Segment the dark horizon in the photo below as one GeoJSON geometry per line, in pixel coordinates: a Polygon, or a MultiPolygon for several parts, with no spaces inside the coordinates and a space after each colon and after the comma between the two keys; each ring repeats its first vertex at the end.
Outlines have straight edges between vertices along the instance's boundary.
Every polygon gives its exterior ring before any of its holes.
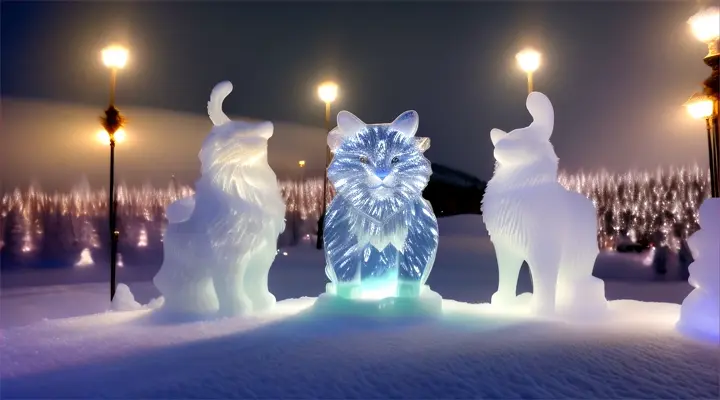
{"type": "MultiPolygon", "coordinates": [[[[426,155],[433,161],[488,180],[494,165],[488,131],[495,127],[510,130],[524,126],[531,120],[524,107],[526,80],[515,64],[514,53],[529,45],[543,52],[543,64],[535,75],[536,89],[550,96],[556,112],[556,127],[552,139],[562,169],[569,171],[607,169],[618,173],[627,169],[674,165],[708,164],[703,122],[690,120],[681,106],[710,72],[702,62],[706,48],[691,36],[686,21],[698,7],[690,2],[610,2],[344,3],[145,3],[77,3],[3,2],[0,27],[2,68],[0,72],[0,95],[7,97],[96,105],[100,113],[107,100],[108,71],[100,64],[99,49],[112,42],[126,43],[132,53],[128,67],[119,74],[117,99],[121,108],[155,108],[202,115],[210,90],[219,80],[231,80],[236,88],[225,104],[229,114],[322,127],[324,110],[316,95],[316,85],[324,79],[336,79],[342,91],[332,113],[346,108],[368,123],[389,121],[406,109],[416,109],[420,116],[419,135],[431,137],[432,146],[426,155]]],[[[13,132],[3,132],[0,142],[1,151],[27,152],[13,132]]],[[[136,159],[135,174],[150,174],[155,160],[136,159]]],[[[168,144],[167,152],[173,153],[172,141],[162,132],[149,133],[168,144]]],[[[0,161],[0,171],[17,171],[23,167],[0,161]]],[[[184,157],[189,169],[197,160],[184,157]]],[[[3,120],[13,118],[3,112],[3,120]]]]}

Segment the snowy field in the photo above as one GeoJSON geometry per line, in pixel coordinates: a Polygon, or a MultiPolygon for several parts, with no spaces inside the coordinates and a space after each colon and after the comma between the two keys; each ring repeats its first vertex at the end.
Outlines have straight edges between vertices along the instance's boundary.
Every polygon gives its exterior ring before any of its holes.
{"type": "MultiPolygon", "coordinates": [[[[309,245],[281,250],[270,273],[270,289],[280,301],[272,315],[190,322],[165,321],[149,310],[109,313],[107,267],[97,266],[61,271],[3,273],[0,300],[0,398],[410,398],[417,399],[462,398],[650,398],[719,398],[720,346],[686,339],[674,331],[680,303],[692,288],[685,282],[654,280],[651,268],[643,264],[642,257],[603,253],[596,264],[595,275],[606,279],[606,294],[611,303],[611,316],[594,324],[578,325],[531,318],[519,312],[500,313],[486,304],[497,287],[497,268],[494,253],[478,215],[440,219],[441,243],[429,285],[444,298],[442,318],[381,320],[353,317],[328,317],[312,312],[313,298],[325,290],[324,255],[309,245]]],[[[159,294],[149,281],[159,266],[127,266],[119,271],[120,281],[127,283],[139,302],[146,303],[159,294]]],[[[518,292],[531,291],[530,275],[523,273],[518,292]]]]}

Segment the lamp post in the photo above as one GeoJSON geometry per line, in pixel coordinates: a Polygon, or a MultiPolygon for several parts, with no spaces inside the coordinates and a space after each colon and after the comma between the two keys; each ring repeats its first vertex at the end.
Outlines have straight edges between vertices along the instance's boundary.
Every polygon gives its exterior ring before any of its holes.
{"type": "Polygon", "coordinates": [[[117,203],[115,197],[114,171],[115,155],[115,143],[125,137],[119,133],[124,133],[121,129],[124,123],[124,119],[119,110],[115,107],[115,95],[117,71],[126,65],[128,57],[128,50],[119,45],[112,45],[102,50],[101,54],[103,63],[110,69],[110,95],[108,108],[104,111],[104,115],[101,119],[102,125],[107,134],[108,142],[110,146],[110,171],[109,194],[108,205],[109,203],[109,226],[111,246],[110,253],[111,280],[110,285],[110,297],[112,302],[116,289],[117,252],[119,233],[116,228],[116,213],[117,203]]]}
{"type": "Polygon", "coordinates": [[[541,54],[533,49],[529,48],[523,50],[516,54],[516,59],[520,68],[527,74],[528,95],[533,91],[533,73],[539,68],[541,60],[541,54]]]}
{"type": "Polygon", "coordinates": [[[300,171],[300,178],[301,186],[304,190],[305,173],[305,169],[306,161],[304,160],[300,160],[299,159],[298,164],[300,171]]]}
{"type": "MultiPolygon", "coordinates": [[[[325,167],[323,185],[322,206],[318,224],[318,233],[316,246],[318,250],[323,248],[324,221],[327,205],[327,193],[328,185],[327,170],[332,157],[332,155],[326,142],[325,147],[326,156],[325,159],[325,167]]],[[[331,103],[337,98],[338,90],[338,85],[333,82],[323,82],[318,88],[318,95],[321,101],[325,102],[325,128],[326,134],[330,132],[330,123],[331,103]]]]}
{"type": "Polygon", "coordinates": [[[298,201],[297,203],[299,208],[300,201],[304,199],[305,193],[305,166],[306,164],[305,160],[301,160],[297,162],[300,170],[300,181],[298,193],[298,201]]]}
{"type": "Polygon", "coordinates": [[[294,209],[290,214],[292,226],[292,244],[295,245],[298,243],[303,220],[302,217],[302,210],[305,191],[304,184],[304,169],[306,163],[303,159],[298,161],[299,173],[299,181],[295,184],[294,197],[294,209]]]}
{"type": "Polygon", "coordinates": [[[708,138],[708,147],[711,185],[711,197],[720,197],[720,138],[718,130],[718,103],[720,79],[719,72],[720,54],[718,41],[720,37],[720,7],[711,7],[702,10],[688,20],[693,33],[697,39],[708,46],[708,53],[704,58],[704,63],[711,68],[711,75],[703,83],[703,92],[694,94],[685,104],[688,112],[692,117],[705,119],[708,138]]]}

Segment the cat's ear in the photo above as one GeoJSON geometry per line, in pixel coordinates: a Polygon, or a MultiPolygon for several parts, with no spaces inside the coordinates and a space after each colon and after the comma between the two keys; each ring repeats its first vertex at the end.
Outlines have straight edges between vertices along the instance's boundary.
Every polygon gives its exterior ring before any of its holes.
{"type": "Polygon", "coordinates": [[[416,137],[414,138],[416,145],[416,146],[421,153],[423,153],[427,150],[429,149],[431,143],[430,138],[424,137],[416,137]]]}
{"type": "Polygon", "coordinates": [[[552,133],[554,125],[554,111],[551,103],[547,96],[539,92],[533,92],[528,95],[526,102],[526,107],[533,118],[533,122],[530,126],[534,132],[535,131],[544,138],[549,139],[552,133]]]}
{"type": "Polygon", "coordinates": [[[415,136],[419,125],[419,117],[417,112],[413,110],[410,110],[403,113],[399,116],[391,123],[390,128],[395,131],[399,132],[409,137],[415,136]]]}
{"type": "Polygon", "coordinates": [[[330,131],[328,134],[327,142],[328,146],[333,153],[339,148],[345,137],[356,134],[366,128],[366,124],[353,114],[344,110],[338,113],[337,120],[338,126],[330,131]]]}
{"type": "Polygon", "coordinates": [[[345,136],[341,132],[337,126],[329,132],[327,139],[327,144],[333,154],[339,148],[345,136]]]}
{"type": "Polygon", "coordinates": [[[344,135],[350,135],[355,134],[361,131],[366,128],[366,124],[353,114],[347,111],[343,110],[338,113],[337,118],[337,125],[340,132],[344,135]]]}
{"type": "Polygon", "coordinates": [[[501,140],[508,135],[507,133],[500,129],[495,128],[491,130],[490,135],[493,146],[494,146],[501,140]]]}

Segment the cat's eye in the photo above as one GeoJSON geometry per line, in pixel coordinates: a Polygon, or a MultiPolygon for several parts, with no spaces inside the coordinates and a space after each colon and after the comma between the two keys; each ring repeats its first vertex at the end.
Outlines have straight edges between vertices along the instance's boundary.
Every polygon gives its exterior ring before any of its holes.
{"type": "Polygon", "coordinates": [[[399,158],[397,157],[393,157],[391,161],[392,164],[395,164],[399,162],[399,158]]]}
{"type": "Polygon", "coordinates": [[[365,156],[360,156],[360,162],[364,164],[368,164],[368,158],[365,156]]]}

